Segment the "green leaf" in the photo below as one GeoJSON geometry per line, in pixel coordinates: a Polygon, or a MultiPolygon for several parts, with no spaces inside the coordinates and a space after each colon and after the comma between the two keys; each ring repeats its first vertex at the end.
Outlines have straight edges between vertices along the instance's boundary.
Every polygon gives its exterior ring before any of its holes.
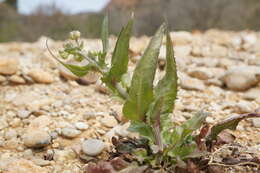
{"type": "Polygon", "coordinates": [[[187,156],[191,155],[195,150],[197,146],[196,147],[196,143],[191,143],[191,144],[180,146],[177,147],[172,150],[168,153],[169,156],[174,157],[180,157],[178,158],[183,159],[187,158],[187,156]]]}
{"type": "Polygon", "coordinates": [[[175,63],[174,52],[172,42],[168,30],[166,40],[167,40],[166,45],[166,73],[164,77],[158,82],[158,84],[155,89],[155,96],[157,100],[160,100],[162,97],[162,114],[169,113],[171,113],[173,110],[174,104],[177,94],[177,80],[178,80],[177,76],[176,61],[175,63]]]}
{"type": "MultiPolygon", "coordinates": [[[[168,142],[170,146],[169,148],[173,148],[176,146],[178,146],[186,143],[189,142],[191,135],[195,130],[199,129],[205,120],[208,114],[204,112],[201,111],[194,115],[192,118],[188,120],[180,126],[175,127],[173,131],[170,135],[170,140],[167,138],[167,142],[168,142]]],[[[165,136],[167,137],[169,136],[165,136]]]]}
{"type": "Polygon", "coordinates": [[[56,60],[69,70],[75,75],[79,77],[82,77],[86,75],[90,70],[94,69],[94,66],[90,64],[83,66],[79,66],[71,64],[67,64],[63,62],[59,59],[54,56],[53,56],[56,60]]]}
{"type": "Polygon", "coordinates": [[[118,39],[116,43],[115,49],[114,49],[111,61],[111,66],[110,70],[103,80],[108,81],[113,85],[116,83],[121,81],[122,75],[126,73],[127,71],[129,58],[128,55],[129,46],[129,42],[131,35],[133,24],[133,18],[128,22],[127,26],[122,29],[119,35],[118,39]]]}
{"type": "Polygon", "coordinates": [[[222,122],[219,123],[215,125],[211,128],[211,131],[208,137],[207,136],[207,141],[209,141],[211,142],[217,138],[218,134],[222,132],[222,131],[226,129],[235,130],[240,121],[244,119],[258,117],[260,118],[260,114],[255,113],[252,113],[248,114],[238,115],[227,119],[222,122]]]}
{"type": "Polygon", "coordinates": [[[152,128],[149,125],[142,122],[135,122],[133,121],[128,129],[129,131],[134,132],[135,132],[139,133],[142,137],[146,138],[153,142],[154,141],[154,137],[152,128]]]}
{"type": "Polygon", "coordinates": [[[123,108],[123,110],[124,116],[130,120],[139,121],[144,121],[147,112],[150,104],[153,102],[153,82],[157,65],[157,62],[160,49],[163,37],[165,30],[165,24],[163,24],[158,30],[155,35],[150,42],[144,53],[144,54],[138,63],[135,70],[132,78],[131,85],[129,92],[129,97],[123,108]]]}
{"type": "Polygon", "coordinates": [[[200,128],[205,121],[207,116],[208,116],[208,113],[201,111],[197,113],[192,117],[192,118],[188,120],[183,124],[182,123],[183,132],[182,136],[185,137],[189,135],[196,130],[200,128]]]}
{"type": "Polygon", "coordinates": [[[108,17],[107,14],[104,18],[102,25],[101,36],[103,49],[103,53],[104,53],[106,54],[108,50],[109,45],[109,41],[108,39],[109,35],[108,22],[108,17]]]}

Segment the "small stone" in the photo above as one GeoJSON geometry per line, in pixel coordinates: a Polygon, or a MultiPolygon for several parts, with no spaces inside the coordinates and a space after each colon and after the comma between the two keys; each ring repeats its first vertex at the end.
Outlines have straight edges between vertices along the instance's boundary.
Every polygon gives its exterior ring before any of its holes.
{"type": "Polygon", "coordinates": [[[113,127],[117,125],[118,123],[116,119],[114,118],[116,117],[110,116],[103,116],[105,117],[101,119],[101,123],[103,124],[107,127],[113,127]]]}
{"type": "Polygon", "coordinates": [[[31,112],[26,110],[22,110],[18,111],[18,114],[17,114],[19,118],[25,119],[25,118],[29,117],[29,116],[31,112]]]}
{"type": "Polygon", "coordinates": [[[202,80],[207,80],[213,77],[213,73],[209,70],[211,69],[205,68],[200,67],[198,68],[192,69],[188,71],[188,74],[192,77],[202,80]]]}
{"type": "Polygon", "coordinates": [[[76,124],[75,122],[75,127],[79,130],[84,130],[88,129],[89,126],[85,123],[83,122],[77,122],[76,124]]]}
{"type": "Polygon", "coordinates": [[[0,75],[0,83],[4,83],[6,80],[6,78],[4,76],[0,75]]]}
{"type": "Polygon", "coordinates": [[[97,81],[99,76],[98,74],[93,72],[90,72],[85,75],[85,76],[78,79],[77,82],[82,85],[86,85],[95,84],[97,81]]]}
{"type": "Polygon", "coordinates": [[[28,74],[35,82],[39,83],[48,84],[53,82],[54,80],[52,75],[51,74],[40,69],[35,69],[31,70],[28,74]]]}
{"type": "Polygon", "coordinates": [[[9,75],[15,74],[18,70],[18,60],[13,58],[1,58],[0,63],[0,74],[9,75]]]}
{"type": "Polygon", "coordinates": [[[51,161],[42,159],[40,158],[33,158],[32,160],[35,165],[42,166],[47,166],[51,164],[51,161]]]}
{"type": "Polygon", "coordinates": [[[202,81],[195,78],[193,78],[183,75],[185,76],[181,75],[180,76],[180,86],[184,89],[190,90],[194,90],[203,91],[205,88],[205,86],[203,82],[202,81]]]}
{"type": "Polygon", "coordinates": [[[253,59],[249,59],[248,63],[250,64],[248,65],[255,65],[260,66],[260,55],[258,56],[257,57],[253,59]]]}
{"type": "Polygon", "coordinates": [[[211,124],[215,123],[215,120],[211,117],[207,117],[206,120],[207,123],[211,124]]]}
{"type": "Polygon", "coordinates": [[[10,139],[18,137],[17,136],[17,132],[15,130],[11,129],[7,131],[6,130],[5,136],[4,136],[6,140],[10,140],[10,139]]]}
{"type": "Polygon", "coordinates": [[[208,85],[212,85],[216,86],[221,87],[223,86],[223,82],[221,80],[213,78],[214,79],[210,79],[204,82],[208,85]]]}
{"type": "Polygon", "coordinates": [[[254,72],[248,68],[244,67],[245,68],[240,67],[242,68],[237,67],[239,68],[234,68],[226,72],[226,73],[221,79],[229,89],[237,91],[243,91],[248,89],[256,85],[258,81],[254,72]]]}
{"type": "Polygon", "coordinates": [[[239,113],[248,113],[252,112],[253,109],[251,103],[247,101],[241,100],[243,101],[241,101],[235,105],[236,112],[239,113]]]}
{"type": "Polygon", "coordinates": [[[24,159],[8,158],[9,159],[4,159],[0,160],[0,170],[3,170],[3,172],[10,173],[48,173],[47,169],[41,167],[34,164],[32,161],[24,159]]]}
{"type": "Polygon", "coordinates": [[[68,80],[75,80],[80,78],[76,76],[66,68],[62,65],[59,65],[60,72],[59,70],[60,74],[60,76],[68,80]]]}
{"type": "Polygon", "coordinates": [[[67,138],[74,138],[78,136],[81,132],[80,131],[73,128],[65,127],[67,128],[62,128],[61,131],[61,135],[67,138]]]}
{"type": "Polygon", "coordinates": [[[8,123],[6,121],[3,117],[0,117],[0,130],[4,129],[4,128],[8,127],[8,123]]]}
{"type": "Polygon", "coordinates": [[[46,132],[41,130],[36,130],[32,131],[28,131],[23,137],[23,139],[24,145],[30,148],[39,148],[44,147],[50,144],[51,143],[51,139],[50,135],[46,132]]]}
{"type": "Polygon", "coordinates": [[[252,121],[254,127],[260,128],[260,118],[253,118],[252,121]]]}
{"type": "Polygon", "coordinates": [[[54,151],[54,155],[53,159],[56,161],[62,162],[74,159],[76,158],[76,153],[71,149],[67,149],[65,150],[56,150],[54,151]]]}
{"type": "Polygon", "coordinates": [[[14,75],[10,77],[9,80],[11,82],[15,84],[24,84],[27,82],[24,80],[25,79],[17,75],[14,75]]]}
{"type": "Polygon", "coordinates": [[[244,93],[243,98],[250,100],[254,100],[260,98],[260,88],[251,88],[251,89],[244,93]]]}
{"type": "Polygon", "coordinates": [[[82,144],[82,151],[87,155],[92,156],[96,156],[100,154],[104,149],[105,147],[105,143],[103,141],[96,139],[89,139],[85,140],[82,144]]]}

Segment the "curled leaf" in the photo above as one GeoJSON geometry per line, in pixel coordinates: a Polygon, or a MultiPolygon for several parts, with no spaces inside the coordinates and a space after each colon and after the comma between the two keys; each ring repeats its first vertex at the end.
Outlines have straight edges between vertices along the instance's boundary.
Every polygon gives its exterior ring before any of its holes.
{"type": "Polygon", "coordinates": [[[211,128],[211,131],[207,139],[208,142],[212,142],[212,141],[217,139],[218,134],[222,132],[222,131],[226,129],[235,130],[239,122],[244,119],[258,117],[260,118],[260,114],[254,113],[248,113],[250,114],[246,114],[234,116],[223,121],[215,125],[211,128]]]}

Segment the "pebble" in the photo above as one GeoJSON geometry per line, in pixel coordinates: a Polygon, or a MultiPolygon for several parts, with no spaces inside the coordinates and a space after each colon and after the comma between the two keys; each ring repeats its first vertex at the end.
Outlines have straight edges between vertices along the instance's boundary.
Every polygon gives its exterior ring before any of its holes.
{"type": "Polygon", "coordinates": [[[116,117],[110,116],[103,116],[105,117],[100,120],[102,124],[106,126],[107,127],[113,127],[117,125],[118,123],[116,119],[114,118],[116,117]]]}
{"type": "Polygon", "coordinates": [[[236,107],[237,114],[238,113],[248,113],[252,112],[253,109],[251,103],[247,101],[242,100],[238,103],[237,103],[235,107],[236,107]]]}
{"type": "Polygon", "coordinates": [[[0,117],[0,130],[4,129],[4,128],[8,127],[8,123],[6,121],[3,117],[0,117]]]}
{"type": "Polygon", "coordinates": [[[252,118],[252,122],[254,127],[260,128],[260,118],[252,118]]]}
{"type": "Polygon", "coordinates": [[[82,144],[82,151],[87,155],[92,156],[96,156],[100,154],[104,149],[105,147],[105,143],[103,141],[96,139],[89,139],[85,140],[82,144]]]}
{"type": "Polygon", "coordinates": [[[78,130],[73,128],[65,127],[66,128],[62,128],[61,131],[61,135],[67,138],[74,138],[78,136],[81,132],[78,130]]]}
{"type": "Polygon", "coordinates": [[[207,117],[206,120],[206,122],[210,124],[214,124],[215,122],[215,120],[211,117],[207,117]]]}
{"type": "Polygon", "coordinates": [[[257,84],[258,81],[256,77],[255,73],[254,73],[248,69],[248,71],[245,67],[244,69],[237,68],[230,70],[226,72],[226,73],[221,79],[229,89],[236,91],[243,91],[249,89],[257,84]]]}
{"type": "Polygon", "coordinates": [[[22,110],[18,111],[18,114],[17,114],[19,118],[26,119],[24,118],[28,118],[31,112],[26,110],[22,110]]]}
{"type": "Polygon", "coordinates": [[[198,68],[190,68],[192,69],[188,70],[188,74],[192,77],[202,80],[207,80],[213,77],[213,73],[209,70],[211,69],[205,68],[200,67],[198,68]]]}
{"type": "Polygon", "coordinates": [[[34,81],[38,83],[49,84],[53,82],[54,80],[53,76],[49,73],[40,69],[35,69],[31,70],[28,74],[30,78],[31,77],[34,81]]]}
{"type": "Polygon", "coordinates": [[[75,127],[79,130],[84,130],[88,129],[89,126],[85,123],[83,122],[77,122],[76,124],[75,122],[75,127]]]}
{"type": "Polygon", "coordinates": [[[4,76],[0,75],[0,83],[4,83],[6,80],[6,78],[4,76]]]}
{"type": "Polygon", "coordinates": [[[6,140],[10,140],[10,139],[18,137],[17,136],[17,132],[15,130],[11,129],[7,131],[6,130],[5,136],[4,136],[6,140]]]}
{"type": "Polygon", "coordinates": [[[17,75],[14,75],[10,77],[9,80],[11,82],[15,84],[25,84],[26,83],[25,79],[17,75]]]}
{"type": "Polygon", "coordinates": [[[30,130],[32,131],[28,131],[23,137],[23,139],[24,145],[30,148],[39,148],[44,147],[50,144],[51,142],[51,137],[47,132],[40,130],[30,130]]]}
{"type": "Polygon", "coordinates": [[[7,159],[0,160],[0,170],[4,170],[4,172],[9,173],[48,173],[47,169],[41,167],[34,164],[32,161],[24,159],[9,158],[7,159]]]}
{"type": "Polygon", "coordinates": [[[42,159],[40,158],[33,158],[32,160],[34,163],[35,164],[39,166],[46,166],[51,165],[51,161],[42,159]]]}
{"type": "Polygon", "coordinates": [[[254,100],[260,98],[260,87],[258,88],[252,88],[244,93],[243,98],[250,100],[254,100]]]}
{"type": "Polygon", "coordinates": [[[180,80],[180,85],[183,89],[192,90],[196,90],[201,91],[205,90],[205,86],[203,82],[202,81],[195,78],[187,77],[181,77],[180,80]]]}
{"type": "Polygon", "coordinates": [[[10,75],[15,74],[18,70],[18,64],[19,64],[17,59],[11,58],[1,58],[0,65],[0,74],[6,75],[10,75]]]}

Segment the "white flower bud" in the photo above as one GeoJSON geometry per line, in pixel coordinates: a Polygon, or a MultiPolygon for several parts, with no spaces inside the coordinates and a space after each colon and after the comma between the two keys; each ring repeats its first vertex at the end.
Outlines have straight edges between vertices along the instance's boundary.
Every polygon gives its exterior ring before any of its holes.
{"type": "Polygon", "coordinates": [[[81,34],[79,31],[73,31],[71,32],[70,33],[70,37],[68,37],[72,40],[76,40],[80,38],[81,34]]]}

